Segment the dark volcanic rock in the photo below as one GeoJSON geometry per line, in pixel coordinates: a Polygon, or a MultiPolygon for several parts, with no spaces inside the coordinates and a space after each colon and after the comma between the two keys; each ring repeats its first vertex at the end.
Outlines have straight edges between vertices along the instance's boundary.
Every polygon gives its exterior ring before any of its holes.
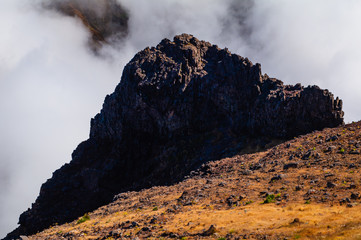
{"type": "Polygon", "coordinates": [[[297,162],[293,162],[291,163],[285,164],[283,168],[285,170],[289,169],[290,168],[297,168],[299,164],[297,162]]]}
{"type": "Polygon", "coordinates": [[[52,177],[41,188],[39,196],[31,208],[20,216],[20,226],[12,235],[31,234],[43,229],[54,223],[61,223],[72,220],[100,206],[110,202],[115,194],[125,191],[172,183],[178,181],[205,162],[227,156],[231,156],[253,143],[264,146],[273,139],[286,139],[318,129],[337,126],[343,122],[342,101],[334,98],[330,92],[314,86],[305,88],[298,84],[294,86],[285,85],[279,80],[261,74],[261,64],[253,64],[247,59],[231,53],[207,42],[200,41],[190,35],[183,34],[175,37],[173,42],[165,38],[156,48],[147,48],[137,54],[124,68],[122,78],[114,93],[106,97],[102,110],[91,122],[90,138],[79,145],[72,155],[72,161],[55,172],[52,177]]]}

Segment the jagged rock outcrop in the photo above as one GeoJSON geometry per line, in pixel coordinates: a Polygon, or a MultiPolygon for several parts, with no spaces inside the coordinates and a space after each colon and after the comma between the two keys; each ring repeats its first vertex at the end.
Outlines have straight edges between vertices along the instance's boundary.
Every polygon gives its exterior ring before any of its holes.
{"type": "Polygon", "coordinates": [[[263,147],[274,139],[286,139],[318,129],[337,126],[343,123],[342,101],[334,98],[328,90],[322,90],[316,86],[308,87],[283,85],[281,81],[261,74],[261,64],[253,64],[247,59],[231,53],[227,50],[197,39],[190,35],[184,34],[175,37],[173,42],[165,38],[156,48],[147,48],[140,52],[128,63],[124,69],[121,81],[112,94],[107,96],[101,112],[92,119],[89,139],[79,145],[72,155],[72,161],[55,172],[52,177],[41,188],[39,196],[31,208],[20,216],[20,227],[8,236],[34,233],[56,223],[66,222],[111,201],[114,195],[120,192],[144,188],[155,185],[168,184],[178,181],[205,162],[234,154],[242,150],[253,151],[251,147],[256,145],[263,147]]]}

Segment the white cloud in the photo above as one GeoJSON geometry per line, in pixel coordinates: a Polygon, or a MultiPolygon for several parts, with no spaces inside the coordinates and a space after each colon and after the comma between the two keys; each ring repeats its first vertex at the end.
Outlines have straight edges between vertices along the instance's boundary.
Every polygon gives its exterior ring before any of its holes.
{"type": "Polygon", "coordinates": [[[344,100],[344,109],[346,122],[361,120],[361,111],[358,105],[361,100],[360,90],[361,84],[358,78],[358,70],[361,65],[361,29],[357,26],[361,21],[361,1],[327,1],[323,0],[315,1],[291,1],[279,0],[277,1],[256,1],[251,23],[253,31],[250,39],[258,48],[253,46],[245,51],[245,54],[262,63],[263,71],[288,83],[295,83],[299,82],[305,85],[312,85],[316,84],[323,88],[327,88],[337,96],[344,100]]]}
{"type": "Polygon", "coordinates": [[[0,109],[1,113],[0,124],[0,142],[1,146],[0,159],[1,172],[0,185],[0,236],[15,228],[20,213],[28,208],[35,199],[39,192],[40,184],[50,177],[52,172],[66,162],[70,161],[70,155],[77,145],[88,137],[90,119],[100,110],[105,95],[112,92],[120,77],[122,67],[116,62],[112,63],[95,56],[87,48],[88,34],[81,24],[73,19],[50,13],[41,14],[24,1],[19,0],[15,1],[2,1],[0,28],[7,32],[0,39],[0,54],[1,58],[0,79],[0,109]]]}

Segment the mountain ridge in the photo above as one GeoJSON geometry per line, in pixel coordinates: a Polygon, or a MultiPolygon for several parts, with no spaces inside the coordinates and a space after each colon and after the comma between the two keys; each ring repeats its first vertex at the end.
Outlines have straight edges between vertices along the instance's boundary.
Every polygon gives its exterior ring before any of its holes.
{"type": "Polygon", "coordinates": [[[187,34],[175,36],[173,41],[164,38],[157,47],[147,48],[137,54],[124,68],[121,81],[112,94],[106,97],[101,112],[92,119],[89,139],[80,144],[72,155],[72,161],[53,173],[52,178],[42,185],[39,195],[32,207],[22,214],[19,219],[20,227],[8,235],[6,240],[23,234],[28,235],[44,229],[55,223],[67,222],[112,201],[114,195],[128,190],[138,190],[156,185],[169,185],[179,181],[206,162],[237,154],[242,151],[255,152],[257,148],[265,148],[273,144],[275,140],[281,141],[325,127],[335,127],[343,123],[342,101],[334,98],[333,94],[316,86],[303,87],[299,84],[294,86],[284,85],[281,81],[262,74],[260,64],[255,64],[244,58],[187,34]]]}

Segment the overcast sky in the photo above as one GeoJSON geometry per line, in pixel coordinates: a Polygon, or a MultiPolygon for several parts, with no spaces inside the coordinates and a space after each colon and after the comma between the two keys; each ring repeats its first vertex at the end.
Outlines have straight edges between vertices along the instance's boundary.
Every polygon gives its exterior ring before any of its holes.
{"type": "Polygon", "coordinates": [[[126,0],[120,1],[129,12],[129,37],[122,43],[122,47],[112,46],[103,49],[103,57],[97,57],[88,48],[88,33],[79,21],[36,7],[39,1],[21,0],[2,0],[0,10],[2,35],[0,41],[0,238],[16,226],[19,214],[31,206],[39,192],[40,186],[58,168],[63,164],[70,161],[72,152],[80,142],[88,138],[90,118],[100,111],[105,95],[111,93],[120,79],[123,66],[129,61],[136,52],[148,46],[155,46],[161,39],[185,32],[218,45],[222,48],[227,47],[233,52],[249,58],[252,62],[261,62],[263,72],[288,84],[318,85],[329,90],[344,100],[344,109],[347,122],[361,120],[361,96],[359,72],[361,68],[361,0],[294,0],[261,0],[253,1],[227,0],[126,0]]]}

